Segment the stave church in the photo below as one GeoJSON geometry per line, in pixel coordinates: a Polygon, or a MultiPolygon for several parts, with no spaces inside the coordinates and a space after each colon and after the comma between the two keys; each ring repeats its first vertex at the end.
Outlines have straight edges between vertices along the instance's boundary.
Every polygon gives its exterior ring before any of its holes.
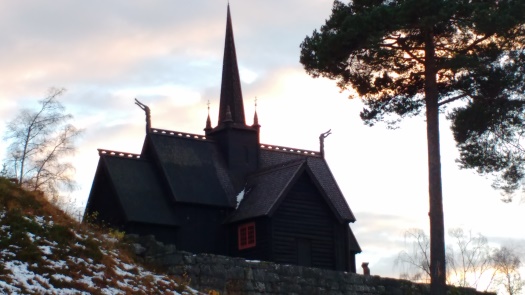
{"type": "Polygon", "coordinates": [[[99,159],[85,213],[128,233],[155,236],[158,241],[176,245],[177,249],[195,253],[210,253],[250,259],[352,272],[356,271],[355,256],[361,249],[349,225],[355,218],[325,160],[322,144],[325,134],[320,137],[320,152],[262,144],[259,140],[260,124],[255,110],[252,126],[246,124],[230,11],[228,5],[218,120],[214,128],[208,114],[203,135],[152,128],[149,118],[149,108],[137,101],[138,105],[147,112],[146,134],[141,153],[137,154],[99,149],[99,159]]]}

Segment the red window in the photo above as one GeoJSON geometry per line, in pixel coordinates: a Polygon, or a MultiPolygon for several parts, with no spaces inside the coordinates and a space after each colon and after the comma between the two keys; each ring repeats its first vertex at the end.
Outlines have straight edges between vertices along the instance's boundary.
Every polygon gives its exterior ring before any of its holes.
{"type": "Polygon", "coordinates": [[[256,237],[255,224],[256,223],[253,222],[245,224],[239,226],[238,229],[238,246],[239,250],[255,247],[256,245],[256,237]]]}

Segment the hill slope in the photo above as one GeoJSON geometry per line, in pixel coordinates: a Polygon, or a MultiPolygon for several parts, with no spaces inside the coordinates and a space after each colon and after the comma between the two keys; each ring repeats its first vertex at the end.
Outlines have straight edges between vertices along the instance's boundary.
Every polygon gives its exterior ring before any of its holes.
{"type": "Polygon", "coordinates": [[[133,256],[127,249],[126,245],[120,242],[117,234],[85,224],[80,224],[49,203],[41,194],[24,191],[7,180],[0,177],[0,294],[202,294],[186,286],[188,282],[183,279],[156,273],[134,263],[133,256]]]}

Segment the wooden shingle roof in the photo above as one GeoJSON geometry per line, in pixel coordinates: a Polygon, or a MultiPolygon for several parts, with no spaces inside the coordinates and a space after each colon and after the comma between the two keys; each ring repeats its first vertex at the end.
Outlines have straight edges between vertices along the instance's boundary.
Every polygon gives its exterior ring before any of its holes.
{"type": "Polygon", "coordinates": [[[270,169],[265,170],[248,177],[246,185],[244,189],[244,197],[237,209],[228,220],[228,222],[234,222],[244,220],[250,218],[268,215],[275,206],[279,199],[284,195],[286,190],[296,177],[304,164],[304,160],[300,160],[276,166],[270,169]]]}
{"type": "Polygon", "coordinates": [[[259,162],[261,170],[248,177],[245,189],[245,195],[243,200],[236,211],[227,222],[235,222],[250,218],[269,215],[273,211],[287,191],[301,173],[308,170],[312,177],[319,186],[322,193],[326,198],[327,203],[335,212],[339,219],[348,222],[354,222],[355,218],[336,182],[325,160],[316,154],[301,152],[295,152],[272,149],[261,149],[259,162]]]}
{"type": "Polygon", "coordinates": [[[150,162],[138,158],[124,157],[117,155],[101,154],[99,165],[104,165],[113,186],[117,198],[122,208],[128,222],[136,222],[174,226],[179,225],[173,210],[173,202],[170,201],[157,176],[158,175],[150,162]]]}
{"type": "Polygon", "coordinates": [[[227,207],[234,207],[234,192],[225,162],[215,142],[196,135],[191,135],[175,132],[165,132],[156,129],[146,139],[151,149],[146,156],[155,162],[159,176],[163,178],[169,188],[172,198],[176,202],[227,207]]]}
{"type": "Polygon", "coordinates": [[[259,152],[259,168],[256,172],[246,176],[245,195],[243,201],[237,206],[235,197],[239,192],[234,189],[225,161],[216,142],[203,136],[156,129],[146,136],[144,152],[139,159],[135,158],[101,155],[108,170],[124,210],[133,220],[155,223],[161,222],[173,225],[177,223],[169,208],[179,203],[225,207],[232,209],[232,214],[225,222],[229,223],[257,217],[270,215],[294,182],[303,173],[308,172],[337,218],[345,222],[354,222],[355,218],[336,182],[324,158],[315,152],[261,145],[259,152]]]}

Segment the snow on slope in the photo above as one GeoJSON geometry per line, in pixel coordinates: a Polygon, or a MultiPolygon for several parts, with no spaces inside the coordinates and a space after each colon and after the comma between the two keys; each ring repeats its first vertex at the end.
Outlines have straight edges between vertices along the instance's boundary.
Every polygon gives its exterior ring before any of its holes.
{"type": "MultiPolygon", "coordinates": [[[[50,218],[39,216],[25,216],[12,212],[0,211],[0,243],[1,247],[0,256],[0,294],[154,294],[180,294],[177,290],[182,291],[178,284],[171,277],[155,274],[128,261],[124,261],[119,254],[119,249],[115,247],[116,240],[102,236],[98,238],[87,232],[80,232],[61,226],[56,226],[50,218]],[[48,239],[55,234],[59,236],[58,242],[48,239]]],[[[196,294],[199,293],[187,287],[184,294],[196,294]]]]}

